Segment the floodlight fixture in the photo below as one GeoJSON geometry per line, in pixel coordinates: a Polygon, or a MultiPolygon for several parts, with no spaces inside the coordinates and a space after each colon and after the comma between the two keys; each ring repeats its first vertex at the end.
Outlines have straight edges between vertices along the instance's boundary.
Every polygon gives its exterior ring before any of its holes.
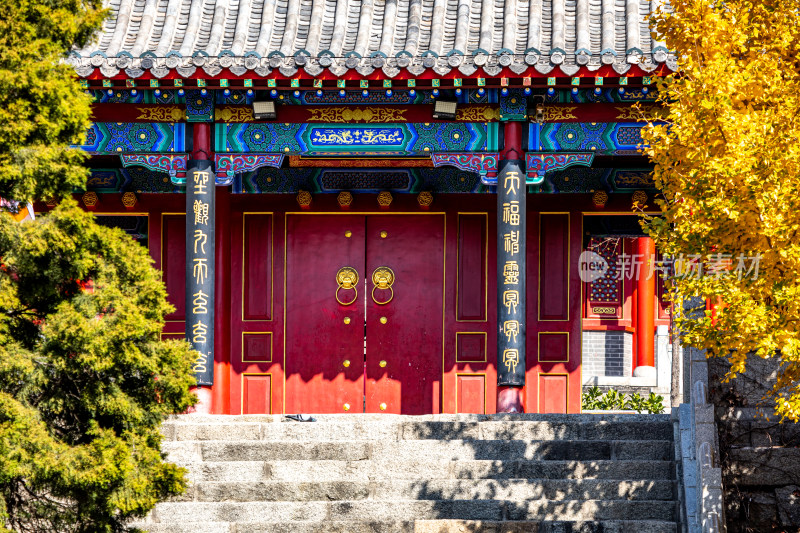
{"type": "Polygon", "coordinates": [[[444,120],[453,120],[456,118],[457,106],[457,102],[442,100],[437,100],[434,104],[433,118],[444,120]]]}
{"type": "Polygon", "coordinates": [[[259,120],[274,120],[277,116],[275,103],[272,101],[254,101],[252,105],[254,119],[259,120]]]}

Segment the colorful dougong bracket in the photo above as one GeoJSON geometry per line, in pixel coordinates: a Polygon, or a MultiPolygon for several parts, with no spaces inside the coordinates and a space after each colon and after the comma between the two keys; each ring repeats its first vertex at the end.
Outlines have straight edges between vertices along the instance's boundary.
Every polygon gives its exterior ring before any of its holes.
{"type": "Polygon", "coordinates": [[[482,184],[496,184],[498,167],[499,153],[435,153],[431,156],[434,167],[447,166],[452,166],[467,171],[479,173],[482,184]]]}
{"type": "Polygon", "coordinates": [[[590,167],[593,161],[594,156],[594,152],[582,153],[526,153],[526,159],[527,177],[526,184],[531,185],[536,185],[541,184],[544,180],[546,172],[554,170],[561,170],[573,166],[579,166],[590,167]]]}
{"type": "Polygon", "coordinates": [[[188,154],[121,154],[121,158],[123,167],[139,166],[147,168],[154,171],[168,173],[173,184],[184,184],[186,179],[186,171],[188,158],[188,154]]]}
{"type": "Polygon", "coordinates": [[[266,153],[262,154],[215,154],[216,182],[217,185],[230,185],[236,173],[250,172],[263,167],[271,167],[280,168],[284,158],[284,154],[278,153],[266,153]]]}

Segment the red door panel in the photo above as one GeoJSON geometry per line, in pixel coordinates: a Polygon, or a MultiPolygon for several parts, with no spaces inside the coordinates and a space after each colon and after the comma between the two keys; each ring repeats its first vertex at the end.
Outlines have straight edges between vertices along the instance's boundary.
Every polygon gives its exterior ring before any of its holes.
{"type": "Polygon", "coordinates": [[[368,217],[366,239],[367,261],[366,277],[368,285],[366,325],[366,377],[366,411],[411,414],[440,413],[440,391],[442,375],[444,300],[444,215],[429,215],[376,215],[368,217]],[[372,272],[381,267],[389,267],[395,274],[391,290],[378,288],[373,292],[372,272]]]}
{"type": "Polygon", "coordinates": [[[442,411],[452,413],[493,413],[496,409],[497,368],[496,363],[496,243],[496,195],[461,195],[448,207],[447,252],[445,346],[442,411]]]}
{"type": "Polygon", "coordinates": [[[568,375],[555,375],[539,374],[539,408],[541,413],[567,413],[568,375]]]}
{"type": "Polygon", "coordinates": [[[162,233],[161,266],[163,278],[167,291],[168,302],[175,307],[175,311],[166,317],[168,321],[185,321],[185,297],[186,275],[185,263],[186,257],[185,238],[185,215],[180,214],[176,215],[162,215],[162,233]]]}
{"type": "Polygon", "coordinates": [[[271,413],[271,393],[272,375],[256,375],[242,374],[243,400],[243,405],[242,414],[254,414],[271,413]]]}
{"type": "MultiPolygon", "coordinates": [[[[362,411],[364,388],[364,337],[365,217],[357,215],[328,215],[301,214],[287,215],[286,244],[286,364],[286,398],[285,413],[334,413],[362,411]],[[342,305],[336,301],[336,275],[341,267],[353,267],[359,275],[358,294],[351,305],[342,305]]],[[[339,299],[347,303],[354,298],[352,290],[340,290],[339,299]]]]}
{"type": "Polygon", "coordinates": [[[457,413],[486,414],[486,374],[481,374],[477,375],[457,375],[457,413]]]}
{"type": "Polygon", "coordinates": [[[283,248],[283,216],[270,212],[248,212],[235,210],[231,219],[231,277],[232,281],[230,317],[231,321],[230,352],[231,361],[230,402],[232,414],[279,413],[283,411],[283,350],[282,293],[283,271],[282,259],[276,262],[275,257],[283,248]]]}
{"type": "Polygon", "coordinates": [[[483,213],[458,214],[457,243],[457,299],[456,314],[459,321],[477,322],[486,321],[488,299],[487,290],[487,247],[488,215],[483,213]]]}
{"type": "Polygon", "coordinates": [[[581,408],[581,378],[580,374],[581,348],[580,283],[577,263],[581,248],[581,214],[574,212],[551,213],[534,211],[535,202],[530,202],[528,216],[527,336],[526,411],[544,413],[579,413],[581,408]]]}

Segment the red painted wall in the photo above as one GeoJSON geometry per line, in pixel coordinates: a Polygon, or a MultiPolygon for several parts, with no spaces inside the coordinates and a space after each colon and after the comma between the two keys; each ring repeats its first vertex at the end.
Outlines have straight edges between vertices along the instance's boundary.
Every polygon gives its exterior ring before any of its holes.
{"type": "MultiPolygon", "coordinates": [[[[218,231],[227,233],[230,251],[216,265],[230,270],[229,283],[222,283],[218,301],[230,301],[228,339],[230,359],[230,402],[217,399],[215,410],[233,413],[283,412],[285,408],[284,373],[284,301],[286,212],[301,213],[293,195],[231,195],[227,230],[220,224],[218,231]]],[[[432,411],[440,412],[494,412],[496,408],[496,217],[495,195],[435,195],[430,211],[443,219],[444,258],[435,261],[444,268],[443,322],[435,328],[443,337],[430,340],[442,346],[441,355],[431,362],[438,375],[432,411]]],[[[580,408],[580,358],[582,287],[578,277],[577,260],[582,248],[582,215],[595,210],[588,195],[530,195],[528,199],[528,307],[526,411],[578,412],[580,408]]],[[[183,195],[174,194],[139,194],[137,206],[126,211],[117,194],[103,194],[94,212],[98,214],[147,214],[149,246],[156,267],[164,270],[164,279],[177,312],[170,316],[164,331],[164,337],[183,337],[184,327],[182,311],[184,283],[183,195]]],[[[380,210],[375,194],[357,194],[349,213],[381,216],[425,213],[416,202],[416,196],[396,194],[389,211],[380,210]]],[[[342,213],[334,194],[317,194],[308,213],[342,213]]],[[[307,281],[329,292],[332,280],[312,278],[307,281]]],[[[620,209],[627,199],[611,199],[609,209],[620,209]]],[[[217,373],[228,361],[218,361],[217,373]]],[[[221,376],[215,376],[215,383],[225,382],[221,376]]]]}

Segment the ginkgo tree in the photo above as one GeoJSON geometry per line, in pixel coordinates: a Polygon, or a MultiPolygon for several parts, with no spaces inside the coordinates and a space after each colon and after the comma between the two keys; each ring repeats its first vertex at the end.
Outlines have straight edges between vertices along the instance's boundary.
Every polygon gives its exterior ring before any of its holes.
{"type": "Polygon", "coordinates": [[[696,298],[713,303],[711,310],[676,318],[686,344],[705,350],[710,357],[726,357],[731,364],[728,378],[746,372],[748,357],[774,358],[781,368],[771,394],[779,415],[797,421],[800,417],[800,2],[781,0],[672,0],[654,16],[653,29],[677,55],[679,72],[659,80],[659,98],[667,108],[664,123],[652,124],[645,130],[646,152],[655,164],[655,182],[664,195],[657,201],[663,216],[650,218],[644,223],[662,252],[676,258],[676,299],[696,298]]]}

